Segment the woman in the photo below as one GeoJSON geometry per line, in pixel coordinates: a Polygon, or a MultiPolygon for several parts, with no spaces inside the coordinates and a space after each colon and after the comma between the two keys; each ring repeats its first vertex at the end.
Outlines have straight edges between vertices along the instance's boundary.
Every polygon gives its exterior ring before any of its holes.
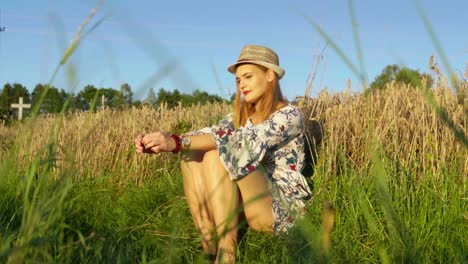
{"type": "Polygon", "coordinates": [[[233,113],[214,126],[180,136],[160,132],[138,135],[135,140],[137,152],[142,153],[178,152],[183,151],[189,155],[182,162],[185,193],[194,222],[202,237],[202,245],[205,253],[217,256],[216,263],[222,258],[226,261],[233,261],[239,222],[245,219],[248,225],[255,230],[270,232],[285,232],[293,225],[296,215],[302,212],[306,201],[312,196],[306,180],[301,173],[304,163],[303,119],[299,109],[284,102],[279,83],[285,72],[280,66],[277,54],[265,46],[247,45],[242,50],[237,62],[228,67],[228,71],[236,75],[237,91],[233,113]]]}

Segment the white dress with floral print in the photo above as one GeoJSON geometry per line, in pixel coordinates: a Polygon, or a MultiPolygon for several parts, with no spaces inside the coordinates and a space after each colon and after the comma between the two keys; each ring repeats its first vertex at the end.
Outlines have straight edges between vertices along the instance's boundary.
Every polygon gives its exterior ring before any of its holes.
{"type": "Polygon", "coordinates": [[[287,232],[294,222],[294,217],[304,211],[305,204],[311,197],[311,192],[307,182],[301,172],[304,166],[304,146],[302,113],[298,108],[292,105],[288,105],[273,113],[270,118],[258,124],[253,124],[249,118],[244,126],[235,130],[232,119],[232,114],[228,115],[217,124],[189,134],[211,133],[216,143],[216,147],[222,163],[230,176],[231,180],[239,180],[254,171],[262,165],[272,186],[273,214],[275,220],[273,228],[275,232],[287,232]]]}

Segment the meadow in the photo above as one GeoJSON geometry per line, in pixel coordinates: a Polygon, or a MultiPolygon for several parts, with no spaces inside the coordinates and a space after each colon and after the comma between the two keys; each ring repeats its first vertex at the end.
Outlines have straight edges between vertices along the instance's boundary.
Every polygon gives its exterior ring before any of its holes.
{"type": "MultiPolygon", "coordinates": [[[[464,263],[468,260],[468,208],[466,202],[466,183],[468,172],[467,146],[463,138],[457,137],[453,129],[467,133],[467,106],[447,83],[442,81],[429,90],[390,82],[385,89],[365,93],[348,91],[330,94],[327,90],[320,91],[318,97],[300,104],[307,121],[311,169],[304,172],[313,185],[314,196],[308,205],[308,214],[289,235],[275,236],[243,229],[236,254],[239,263],[464,263]],[[432,106],[427,94],[443,112],[445,121],[432,106]]],[[[230,111],[230,106],[226,103],[169,108],[164,104],[157,108],[147,107],[118,110],[105,109],[92,112],[42,116],[9,126],[0,125],[0,263],[207,263],[202,254],[199,237],[192,221],[184,196],[179,162],[181,157],[172,154],[138,155],[134,150],[133,139],[138,132],[161,130],[182,133],[211,125],[230,111]]],[[[463,81],[458,90],[467,95],[468,85],[463,81]]]]}
{"type": "MultiPolygon", "coordinates": [[[[242,227],[236,256],[239,263],[468,263],[468,207],[466,203],[466,183],[468,172],[467,145],[467,113],[468,73],[458,81],[452,77],[451,87],[444,76],[434,73],[435,85],[427,90],[424,84],[415,87],[393,82],[380,90],[356,92],[350,90],[331,94],[326,90],[321,90],[317,97],[300,103],[306,120],[309,156],[308,169],[304,172],[313,188],[313,199],[308,203],[306,215],[288,235],[278,236],[256,232],[242,227]]],[[[181,156],[166,154],[148,156],[135,153],[133,139],[138,132],[160,130],[181,133],[211,125],[230,111],[230,106],[224,103],[171,108],[163,104],[157,108],[145,107],[116,110],[109,109],[44,116],[33,111],[32,118],[10,125],[0,124],[0,263],[207,263],[202,253],[199,236],[192,221],[184,196],[179,164],[181,156]]],[[[84,38],[103,21],[98,21],[87,31],[83,31],[101,5],[102,0],[80,26],[50,79],[50,85],[84,38]]],[[[358,70],[313,20],[312,25],[358,76],[363,77],[364,68],[358,70]]],[[[353,27],[358,57],[362,61],[357,29],[353,27]]],[[[430,34],[431,28],[427,19],[420,14],[430,34]]],[[[354,11],[350,7],[351,23],[355,24],[354,11]]],[[[73,84],[73,70],[67,72],[73,84]]],[[[437,47],[436,36],[430,35],[437,47]]]]}

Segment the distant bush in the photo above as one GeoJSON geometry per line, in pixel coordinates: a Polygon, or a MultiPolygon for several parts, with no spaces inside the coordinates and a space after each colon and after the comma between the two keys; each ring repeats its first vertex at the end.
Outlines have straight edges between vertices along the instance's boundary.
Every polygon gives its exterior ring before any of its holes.
{"type": "Polygon", "coordinates": [[[425,73],[420,73],[419,71],[415,70],[405,67],[400,68],[398,65],[387,65],[381,73],[381,74],[377,76],[370,86],[371,89],[382,89],[386,88],[386,86],[392,82],[399,84],[403,83],[412,87],[417,87],[419,82],[421,82],[424,78],[426,81],[426,85],[431,88],[433,81],[431,76],[425,73]]]}

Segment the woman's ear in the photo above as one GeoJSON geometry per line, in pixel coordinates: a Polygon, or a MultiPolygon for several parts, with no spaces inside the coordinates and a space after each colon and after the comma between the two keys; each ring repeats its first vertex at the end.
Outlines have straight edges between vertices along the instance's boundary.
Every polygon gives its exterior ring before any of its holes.
{"type": "Polygon", "coordinates": [[[268,68],[267,75],[267,81],[270,82],[274,81],[275,76],[275,72],[273,70],[269,69],[268,68]]]}

